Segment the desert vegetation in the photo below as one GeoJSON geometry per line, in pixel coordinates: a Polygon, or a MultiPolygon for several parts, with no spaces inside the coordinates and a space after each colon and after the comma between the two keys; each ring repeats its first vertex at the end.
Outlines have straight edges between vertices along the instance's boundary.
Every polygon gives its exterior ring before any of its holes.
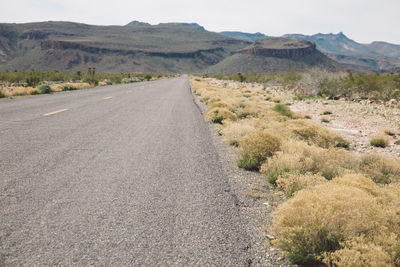
{"type": "Polygon", "coordinates": [[[27,72],[13,71],[0,72],[0,98],[16,96],[42,94],[47,94],[53,92],[66,91],[91,88],[97,86],[102,86],[115,84],[148,81],[153,79],[157,79],[167,76],[162,74],[148,74],[126,73],[97,73],[95,68],[88,68],[87,72],[78,71],[73,73],[63,73],[58,71],[44,72],[38,71],[33,69],[27,72]]]}
{"type": "MultiPolygon", "coordinates": [[[[334,266],[383,266],[400,264],[400,209],[400,159],[393,154],[389,155],[355,152],[352,143],[337,132],[331,131],[322,124],[306,118],[301,114],[292,111],[285,101],[323,96],[323,86],[325,79],[347,81],[354,79],[354,84],[385,83],[385,91],[361,89],[358,93],[365,97],[377,97],[381,100],[397,98],[397,92],[399,88],[396,84],[398,76],[392,74],[384,75],[354,75],[350,73],[323,73],[330,78],[315,76],[308,84],[317,84],[316,91],[303,91],[299,94],[301,84],[304,79],[311,79],[313,73],[289,73],[273,75],[222,75],[217,78],[226,79],[231,78],[238,81],[256,81],[262,83],[256,84],[240,82],[223,82],[212,79],[191,78],[191,82],[194,93],[199,96],[208,107],[207,119],[217,125],[217,131],[222,136],[222,140],[231,146],[237,156],[237,166],[247,170],[261,172],[274,190],[283,192],[282,203],[274,211],[268,229],[269,234],[274,237],[273,244],[281,249],[293,263],[306,264],[319,262],[334,266]],[[290,88],[292,98],[281,97],[279,102],[272,100],[277,97],[271,88],[279,83],[283,89],[290,88]],[[391,87],[391,93],[386,87],[389,83],[391,87]],[[359,81],[363,77],[369,77],[364,81],[359,81]]],[[[384,146],[392,145],[387,140],[396,136],[396,131],[385,129],[377,138],[377,146],[381,144],[380,138],[384,140],[384,146]]],[[[316,116],[334,116],[336,112],[325,107],[316,116]]]]}
{"type": "Polygon", "coordinates": [[[334,72],[318,69],[307,69],[309,70],[298,71],[294,70],[278,74],[260,74],[250,73],[244,74],[240,73],[234,74],[223,74],[205,75],[219,79],[263,83],[268,86],[278,84],[294,90],[297,97],[301,99],[318,96],[331,98],[368,99],[375,101],[388,101],[393,100],[400,101],[400,74],[389,73],[387,74],[367,74],[363,73],[357,74],[353,74],[350,70],[334,72]]]}

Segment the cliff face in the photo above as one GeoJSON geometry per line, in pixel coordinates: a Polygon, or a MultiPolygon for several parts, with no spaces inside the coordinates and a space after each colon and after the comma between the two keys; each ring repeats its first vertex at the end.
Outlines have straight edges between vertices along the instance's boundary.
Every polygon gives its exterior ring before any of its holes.
{"type": "Polygon", "coordinates": [[[227,58],[207,70],[212,73],[233,73],[237,72],[250,73],[271,73],[284,72],[290,69],[301,69],[313,67],[317,67],[331,70],[335,70],[339,67],[337,63],[320,52],[313,42],[293,40],[282,38],[265,38],[257,41],[244,49],[238,50],[232,53],[231,57],[227,58]]]}
{"type": "Polygon", "coordinates": [[[114,53],[122,55],[137,55],[156,56],[170,58],[193,58],[200,57],[204,53],[212,53],[216,52],[223,51],[223,47],[218,47],[210,49],[201,49],[193,51],[187,52],[158,52],[148,51],[137,49],[114,49],[98,47],[94,46],[86,45],[79,43],[63,41],[55,40],[45,40],[41,42],[41,50],[47,50],[50,52],[54,52],[54,50],[63,50],[72,49],[95,54],[109,54],[114,53]]]}
{"type": "Polygon", "coordinates": [[[310,42],[306,41],[296,41],[279,38],[270,38],[266,39],[257,40],[254,45],[236,52],[234,53],[239,53],[249,55],[269,57],[274,57],[291,59],[295,60],[305,56],[310,55],[316,52],[316,47],[315,43],[310,42]]]}

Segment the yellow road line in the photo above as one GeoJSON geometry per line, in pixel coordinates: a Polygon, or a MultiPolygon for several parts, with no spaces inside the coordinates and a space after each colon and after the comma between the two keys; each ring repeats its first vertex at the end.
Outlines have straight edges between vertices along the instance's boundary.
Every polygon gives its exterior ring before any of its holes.
{"type": "Polygon", "coordinates": [[[44,114],[42,115],[44,116],[48,116],[63,112],[69,110],[67,109],[63,109],[59,110],[52,112],[44,114]]]}
{"type": "Polygon", "coordinates": [[[113,97],[111,96],[107,97],[102,98],[105,100],[111,99],[113,97]]]}

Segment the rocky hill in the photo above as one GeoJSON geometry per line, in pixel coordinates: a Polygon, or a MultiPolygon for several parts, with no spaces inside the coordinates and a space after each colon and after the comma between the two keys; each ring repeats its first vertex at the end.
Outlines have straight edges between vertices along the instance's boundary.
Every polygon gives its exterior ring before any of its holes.
{"type": "Polygon", "coordinates": [[[246,48],[238,50],[232,53],[232,56],[225,59],[216,65],[209,68],[208,71],[212,73],[226,73],[243,72],[266,73],[284,72],[290,69],[298,69],[318,66],[325,69],[334,70],[340,68],[339,64],[326,56],[316,49],[315,43],[304,41],[293,40],[282,38],[267,38],[265,39],[260,39],[246,48]]]}
{"type": "Polygon", "coordinates": [[[290,34],[285,35],[282,37],[300,40],[306,40],[314,42],[319,50],[338,62],[346,65],[351,68],[358,68],[363,70],[378,71],[395,71],[400,69],[400,45],[397,45],[384,42],[375,42],[368,44],[362,44],[350,39],[342,33],[334,34],[323,34],[319,33],[314,35],[290,34]]]}
{"type": "Polygon", "coordinates": [[[135,21],[124,26],[98,26],[69,22],[48,22],[17,24],[0,24],[0,70],[27,70],[31,69],[69,71],[85,70],[89,67],[96,67],[99,72],[200,72],[204,69],[219,62],[231,54],[231,52],[248,46],[249,42],[233,39],[219,34],[206,31],[199,25],[174,23],[151,26],[145,23],[135,21]]]}
{"type": "Polygon", "coordinates": [[[223,35],[233,38],[250,42],[254,42],[259,39],[265,38],[269,37],[259,32],[257,33],[249,33],[234,31],[225,31],[223,32],[219,32],[223,35]]]}

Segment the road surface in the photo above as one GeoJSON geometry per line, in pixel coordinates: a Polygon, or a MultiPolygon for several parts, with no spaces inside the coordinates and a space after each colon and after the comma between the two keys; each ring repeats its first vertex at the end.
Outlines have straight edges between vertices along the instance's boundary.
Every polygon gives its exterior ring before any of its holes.
{"type": "Polygon", "coordinates": [[[234,198],[229,192],[229,181],[224,173],[208,126],[193,100],[187,76],[178,78],[76,91],[4,100],[0,100],[0,265],[13,266],[93,265],[100,266],[245,266],[251,262],[248,237],[234,198]]]}

